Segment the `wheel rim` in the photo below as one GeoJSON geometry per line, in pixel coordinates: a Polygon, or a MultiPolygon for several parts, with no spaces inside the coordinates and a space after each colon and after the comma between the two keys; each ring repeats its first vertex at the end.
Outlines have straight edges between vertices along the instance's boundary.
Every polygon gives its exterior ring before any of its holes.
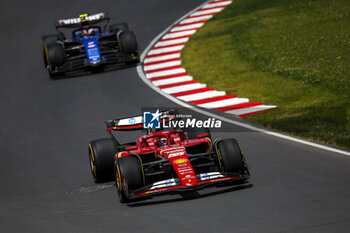
{"type": "Polygon", "coordinates": [[[90,147],[89,151],[89,155],[90,165],[91,171],[94,177],[96,178],[96,169],[93,153],[91,147],[91,145],[89,145],[90,147]]]}
{"type": "Polygon", "coordinates": [[[116,169],[116,184],[118,192],[121,192],[122,190],[122,188],[121,179],[122,181],[121,177],[119,167],[117,164],[116,169]]]}

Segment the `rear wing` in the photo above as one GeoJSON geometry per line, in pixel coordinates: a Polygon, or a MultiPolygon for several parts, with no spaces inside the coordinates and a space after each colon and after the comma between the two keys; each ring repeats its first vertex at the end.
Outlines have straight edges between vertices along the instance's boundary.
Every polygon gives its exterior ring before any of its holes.
{"type": "Polygon", "coordinates": [[[109,19],[109,15],[106,13],[100,13],[96,14],[90,15],[86,14],[83,14],[76,18],[62,19],[58,20],[55,25],[56,29],[59,28],[73,28],[80,27],[82,22],[88,22],[89,24],[90,25],[99,23],[106,20],[108,21],[109,19]]]}
{"type": "MultiPolygon", "coordinates": [[[[132,116],[124,118],[110,120],[106,121],[107,131],[115,130],[119,131],[132,130],[139,130],[144,129],[144,120],[143,115],[138,115],[136,116],[132,116]]],[[[164,122],[171,120],[175,118],[176,112],[173,110],[167,110],[163,111],[159,111],[160,117],[160,121],[161,125],[164,122]]]]}

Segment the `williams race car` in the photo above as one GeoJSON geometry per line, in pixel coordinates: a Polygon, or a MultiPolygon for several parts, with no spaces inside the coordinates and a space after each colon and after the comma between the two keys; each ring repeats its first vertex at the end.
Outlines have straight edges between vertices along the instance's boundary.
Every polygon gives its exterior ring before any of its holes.
{"type": "Polygon", "coordinates": [[[41,40],[41,49],[45,67],[47,68],[51,77],[56,77],[72,71],[82,70],[86,69],[93,70],[101,70],[106,64],[112,64],[121,66],[134,64],[139,62],[139,53],[136,36],[129,29],[128,25],[124,23],[113,24],[108,26],[109,19],[109,15],[105,13],[101,13],[92,15],[84,14],[76,18],[58,20],[55,25],[58,33],[49,35],[43,36],[41,40]],[[71,38],[67,39],[64,33],[58,29],[64,28],[73,29],[71,38]],[[105,22],[103,28],[96,25],[105,22]]]}
{"type": "MultiPolygon", "coordinates": [[[[147,130],[147,134],[140,137],[134,142],[120,144],[114,134],[122,131],[143,130],[143,116],[134,116],[126,118],[106,121],[107,131],[111,137],[92,141],[89,145],[89,157],[91,170],[95,182],[102,182],[115,180],[121,203],[141,198],[148,198],[157,195],[168,193],[177,193],[183,191],[198,190],[209,186],[225,184],[233,185],[244,183],[251,177],[239,145],[235,139],[228,139],[216,138],[213,143],[208,128],[203,131],[175,129],[168,130],[162,129],[157,130],[153,129],[147,130]]],[[[169,111],[163,111],[160,118],[161,122],[172,120],[177,120],[170,116],[169,111]]]]}

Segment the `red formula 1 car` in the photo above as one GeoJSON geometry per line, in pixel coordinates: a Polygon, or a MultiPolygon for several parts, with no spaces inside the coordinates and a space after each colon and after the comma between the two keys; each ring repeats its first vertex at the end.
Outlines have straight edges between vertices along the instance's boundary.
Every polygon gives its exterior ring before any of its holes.
{"type": "MultiPolygon", "coordinates": [[[[182,191],[197,190],[208,186],[226,183],[231,184],[241,183],[249,179],[250,175],[243,155],[239,145],[235,139],[217,139],[212,142],[209,130],[199,133],[195,131],[178,129],[166,130],[148,130],[147,134],[138,138],[136,142],[120,144],[112,131],[138,130],[143,129],[142,116],[137,116],[106,121],[107,129],[112,138],[94,140],[89,145],[89,156],[91,169],[95,182],[103,182],[115,179],[116,185],[121,202],[127,202],[133,199],[158,195],[168,193],[177,193],[182,191]]],[[[161,121],[168,121],[170,117],[161,117],[161,121]]],[[[163,116],[168,116],[163,111],[163,116]]]]}

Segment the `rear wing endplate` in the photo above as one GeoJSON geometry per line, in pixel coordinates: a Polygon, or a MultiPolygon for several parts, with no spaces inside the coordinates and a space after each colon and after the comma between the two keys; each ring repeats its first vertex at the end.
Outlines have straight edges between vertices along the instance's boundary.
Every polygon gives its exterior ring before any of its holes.
{"type": "MultiPolygon", "coordinates": [[[[107,131],[115,130],[119,131],[130,130],[139,130],[144,129],[143,115],[138,115],[136,116],[132,116],[124,118],[115,119],[107,121],[106,120],[107,131]]],[[[160,111],[160,119],[161,123],[171,120],[176,117],[175,116],[175,111],[171,110],[167,110],[163,111],[160,111]]]]}

